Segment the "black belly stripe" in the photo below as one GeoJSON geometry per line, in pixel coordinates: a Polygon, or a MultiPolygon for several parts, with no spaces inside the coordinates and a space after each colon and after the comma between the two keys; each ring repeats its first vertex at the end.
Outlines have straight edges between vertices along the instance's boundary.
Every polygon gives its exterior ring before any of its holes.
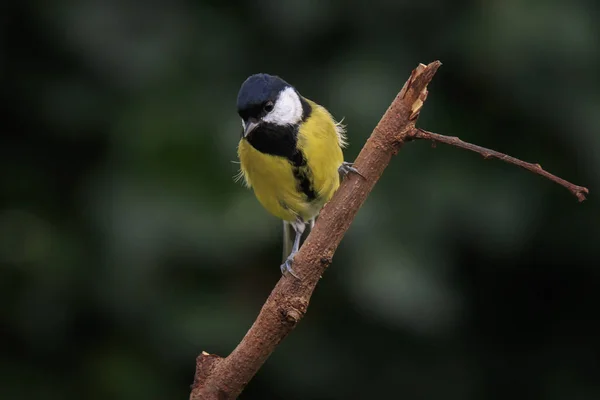
{"type": "Polygon", "coordinates": [[[267,123],[261,123],[246,139],[254,148],[263,153],[286,158],[292,166],[292,171],[297,183],[298,191],[306,195],[307,199],[312,202],[317,197],[313,187],[312,178],[312,173],[307,165],[307,161],[303,153],[296,147],[297,141],[297,132],[298,128],[295,126],[283,126],[267,123]]]}
{"type": "Polygon", "coordinates": [[[293,171],[294,176],[297,182],[297,186],[299,191],[305,194],[309,202],[310,201],[315,200],[317,196],[314,190],[312,180],[312,173],[306,162],[306,160],[299,150],[301,162],[299,166],[294,164],[293,171]]]}

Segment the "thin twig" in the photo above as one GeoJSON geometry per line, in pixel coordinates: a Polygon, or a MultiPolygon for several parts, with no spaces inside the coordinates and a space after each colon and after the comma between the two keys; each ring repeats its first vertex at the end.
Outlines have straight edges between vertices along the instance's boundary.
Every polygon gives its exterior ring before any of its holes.
{"type": "Polygon", "coordinates": [[[577,197],[580,202],[584,201],[589,193],[587,188],[573,184],[544,170],[540,164],[529,163],[491,149],[486,148],[466,142],[457,137],[443,135],[416,128],[411,136],[420,139],[443,143],[475,152],[481,154],[485,159],[494,158],[498,159],[510,164],[516,165],[548,179],[564,187],[577,197]]]}

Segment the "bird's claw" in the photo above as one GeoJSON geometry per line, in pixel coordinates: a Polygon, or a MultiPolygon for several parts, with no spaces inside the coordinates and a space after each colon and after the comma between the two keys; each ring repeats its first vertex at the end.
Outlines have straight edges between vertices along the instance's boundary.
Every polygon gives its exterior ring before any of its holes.
{"type": "Polygon", "coordinates": [[[285,276],[286,272],[298,279],[300,279],[293,269],[292,266],[293,260],[294,258],[295,257],[291,256],[286,259],[286,261],[280,266],[281,272],[285,276]]]}
{"type": "Polygon", "coordinates": [[[366,179],[354,166],[353,168],[353,163],[347,162],[344,161],[340,166],[338,169],[339,174],[343,177],[345,177],[350,173],[354,173],[360,176],[364,179],[366,179]]]}

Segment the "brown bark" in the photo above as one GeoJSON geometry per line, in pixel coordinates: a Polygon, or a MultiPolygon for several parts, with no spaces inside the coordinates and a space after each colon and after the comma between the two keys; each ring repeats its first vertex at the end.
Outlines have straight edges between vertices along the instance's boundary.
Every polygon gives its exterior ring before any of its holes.
{"type": "MultiPolygon", "coordinates": [[[[203,352],[196,360],[196,371],[190,399],[233,399],[237,397],[281,341],[286,337],[306,313],[310,298],[320,278],[332,261],[334,253],[361,206],[391,160],[405,142],[417,138],[429,139],[457,145],[449,140],[441,140],[433,134],[415,129],[415,122],[427,96],[427,86],[441,64],[438,60],[426,66],[420,64],[413,72],[376,127],[354,163],[362,176],[351,174],[346,178],[330,202],[324,207],[314,228],[294,260],[294,269],[301,279],[289,275],[282,276],[266,301],[253,325],[233,352],[225,358],[203,352]]],[[[579,197],[587,193],[587,189],[570,184],[575,190],[557,180],[552,179],[568,188],[579,197]]],[[[489,151],[483,155],[498,157],[499,153],[489,151]]],[[[458,146],[479,151],[460,144],[458,146]]]]}

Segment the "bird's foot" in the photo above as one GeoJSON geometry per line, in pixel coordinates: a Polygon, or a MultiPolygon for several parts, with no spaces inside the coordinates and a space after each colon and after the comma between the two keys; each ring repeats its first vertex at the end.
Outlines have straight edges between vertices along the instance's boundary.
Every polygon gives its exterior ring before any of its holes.
{"type": "Polygon", "coordinates": [[[280,267],[282,275],[284,275],[288,273],[295,277],[295,278],[300,279],[293,269],[292,266],[295,254],[291,254],[286,260],[280,267]]]}
{"type": "Polygon", "coordinates": [[[366,179],[354,166],[353,168],[353,163],[348,162],[344,161],[340,167],[339,166],[338,171],[339,173],[342,178],[346,177],[349,173],[354,173],[360,176],[364,179],[366,179]]]}

